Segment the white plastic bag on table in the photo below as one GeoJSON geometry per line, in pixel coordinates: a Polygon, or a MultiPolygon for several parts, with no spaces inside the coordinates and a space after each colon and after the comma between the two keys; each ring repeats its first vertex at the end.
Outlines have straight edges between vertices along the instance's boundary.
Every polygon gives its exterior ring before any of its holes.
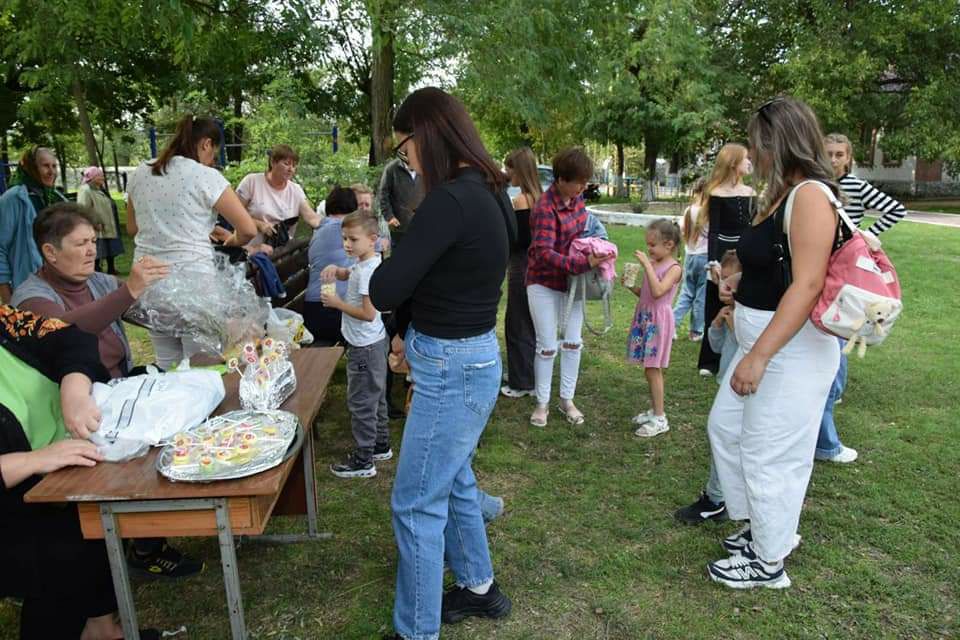
{"type": "Polygon", "coordinates": [[[276,342],[280,342],[289,345],[293,349],[299,348],[299,344],[310,344],[314,341],[312,334],[306,329],[303,316],[295,311],[282,308],[271,308],[267,321],[267,336],[271,338],[276,342]]]}
{"type": "Polygon", "coordinates": [[[108,383],[94,383],[93,397],[102,414],[101,424],[91,439],[100,449],[107,461],[114,462],[132,459],[144,455],[151,447],[183,430],[191,428],[205,421],[224,398],[225,391],[220,373],[204,370],[189,370],[149,374],[112,380],[108,383]]]}
{"type": "Polygon", "coordinates": [[[224,254],[216,253],[212,263],[201,260],[171,264],[169,276],[151,285],[124,315],[125,319],[167,336],[176,337],[189,337],[201,345],[203,351],[215,355],[224,355],[234,347],[262,336],[270,308],[269,300],[258,297],[252,284],[246,280],[246,263],[232,264],[224,254]]]}

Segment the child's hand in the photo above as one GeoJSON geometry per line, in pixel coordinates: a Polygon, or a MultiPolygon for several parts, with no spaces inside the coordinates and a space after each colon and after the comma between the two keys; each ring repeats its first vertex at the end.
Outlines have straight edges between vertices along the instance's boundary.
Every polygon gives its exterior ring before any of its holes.
{"type": "Polygon", "coordinates": [[[320,276],[321,282],[330,283],[335,281],[338,268],[337,265],[332,264],[327,266],[321,271],[320,276]]]}
{"type": "Polygon", "coordinates": [[[649,259],[647,255],[643,251],[638,249],[634,253],[635,258],[644,266],[649,265],[649,259]]]}
{"type": "Polygon", "coordinates": [[[332,293],[321,293],[321,302],[326,307],[334,309],[341,309],[343,302],[336,292],[332,293]]]}

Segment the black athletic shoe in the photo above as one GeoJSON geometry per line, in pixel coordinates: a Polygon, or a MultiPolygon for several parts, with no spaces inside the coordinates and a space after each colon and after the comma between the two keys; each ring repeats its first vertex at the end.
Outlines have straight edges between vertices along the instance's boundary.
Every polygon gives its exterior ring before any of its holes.
{"type": "Polygon", "coordinates": [[[720,522],[728,519],[725,503],[713,503],[704,491],[695,503],[677,510],[674,514],[676,519],[686,524],[696,525],[709,521],[720,522]]]}
{"type": "Polygon", "coordinates": [[[376,468],[372,459],[364,460],[358,457],[355,451],[348,455],[344,461],[338,464],[330,465],[331,472],[336,476],[342,478],[368,478],[376,476],[376,468]]]}
{"type": "Polygon", "coordinates": [[[495,580],[487,593],[483,595],[477,594],[464,587],[454,586],[445,592],[443,596],[441,618],[443,623],[452,624],[459,622],[468,617],[482,617],[494,619],[504,618],[509,615],[512,605],[510,600],[499,588],[495,580]]]}
{"type": "Polygon", "coordinates": [[[403,419],[406,414],[402,409],[396,407],[392,404],[388,404],[388,418],[391,420],[396,420],[403,419]]]}
{"type": "Polygon", "coordinates": [[[182,578],[198,574],[204,570],[206,564],[202,561],[193,559],[170,546],[164,542],[159,551],[142,557],[132,549],[127,553],[127,563],[130,568],[150,576],[169,578],[182,578]]]}
{"type": "Polygon", "coordinates": [[[393,453],[390,444],[388,443],[382,445],[378,444],[375,446],[373,454],[373,460],[376,462],[389,460],[393,457],[393,453]]]}

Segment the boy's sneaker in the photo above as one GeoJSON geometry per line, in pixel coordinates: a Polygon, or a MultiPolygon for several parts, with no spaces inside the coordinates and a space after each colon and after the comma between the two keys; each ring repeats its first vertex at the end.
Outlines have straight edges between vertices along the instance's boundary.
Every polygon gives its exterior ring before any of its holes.
{"type": "Polygon", "coordinates": [[[835,455],[827,459],[825,461],[843,464],[851,463],[857,460],[858,456],[858,452],[854,449],[841,445],[841,450],[835,455]]]}
{"type": "Polygon", "coordinates": [[[201,573],[205,569],[205,562],[191,558],[164,542],[158,552],[142,556],[135,551],[132,545],[127,554],[127,563],[129,567],[140,573],[151,576],[178,579],[201,573]]]}
{"type": "Polygon", "coordinates": [[[376,476],[376,468],[372,459],[363,460],[357,456],[356,452],[351,452],[342,463],[331,465],[330,469],[333,475],[342,478],[369,478],[376,476]]]}
{"type": "Polygon", "coordinates": [[[752,544],[748,544],[741,553],[722,560],[707,564],[709,577],[714,581],[735,589],[748,589],[759,587],[782,589],[790,587],[791,582],[784,569],[783,560],[770,563],[759,558],[753,550],[752,544]]]}
{"type": "Polygon", "coordinates": [[[702,377],[709,377],[714,375],[714,373],[710,370],[705,368],[701,368],[698,373],[702,377]]]}
{"type": "Polygon", "coordinates": [[[631,423],[638,425],[642,425],[647,423],[653,420],[654,416],[653,410],[648,410],[638,414],[631,418],[631,423]]]}
{"type": "MultiPolygon", "coordinates": [[[[741,554],[746,547],[750,545],[753,541],[749,522],[737,532],[723,539],[722,545],[726,551],[732,555],[736,555],[741,554]]],[[[799,546],[802,540],[801,536],[795,533],[793,537],[791,552],[799,546]]]]}
{"type": "Polygon", "coordinates": [[[695,503],[677,510],[674,515],[677,520],[686,524],[696,525],[709,521],[719,522],[728,520],[725,504],[722,502],[718,503],[712,502],[704,491],[695,503]]]}
{"type": "Polygon", "coordinates": [[[530,396],[534,396],[536,391],[532,389],[528,390],[515,389],[507,385],[501,386],[500,392],[503,396],[513,398],[518,398],[530,396]]]}
{"type": "Polygon", "coordinates": [[[377,444],[374,449],[373,455],[373,459],[375,462],[386,461],[392,459],[393,455],[392,449],[389,443],[383,445],[377,444]]]}
{"type": "Polygon", "coordinates": [[[637,428],[634,433],[639,437],[653,437],[669,430],[668,422],[666,416],[653,416],[651,420],[637,428]]]}
{"type": "Polygon", "coordinates": [[[476,594],[465,587],[453,586],[443,594],[441,617],[443,623],[452,624],[459,622],[468,617],[482,617],[494,619],[504,618],[510,613],[512,606],[510,599],[500,590],[495,580],[487,593],[482,595],[476,594]]]}

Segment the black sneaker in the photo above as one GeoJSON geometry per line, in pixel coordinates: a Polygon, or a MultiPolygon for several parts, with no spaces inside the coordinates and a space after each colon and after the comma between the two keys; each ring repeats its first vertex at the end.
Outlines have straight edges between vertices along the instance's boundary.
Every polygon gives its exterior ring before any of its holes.
{"type": "Polygon", "coordinates": [[[735,589],[749,589],[757,587],[762,587],[776,589],[783,589],[791,586],[791,582],[784,569],[783,560],[770,563],[759,558],[754,551],[752,544],[747,544],[740,553],[707,565],[709,577],[714,581],[735,589]]]}
{"type": "Polygon", "coordinates": [[[363,460],[354,452],[347,456],[342,463],[331,465],[330,470],[336,476],[342,478],[368,478],[376,476],[376,468],[372,459],[363,460]]]}
{"type": "Polygon", "coordinates": [[[132,548],[127,554],[127,562],[129,567],[145,575],[175,579],[187,577],[201,573],[205,567],[205,562],[187,556],[164,542],[162,546],[158,552],[142,556],[136,553],[132,548]]]}
{"type": "Polygon", "coordinates": [[[459,622],[468,617],[482,617],[494,619],[499,619],[508,616],[512,607],[511,601],[499,588],[495,580],[487,593],[483,595],[476,594],[465,587],[454,586],[445,592],[443,596],[441,618],[443,623],[452,624],[459,622]]]}
{"type": "Polygon", "coordinates": [[[390,444],[386,443],[385,445],[377,444],[374,449],[373,456],[374,462],[390,460],[393,456],[393,453],[390,444]]]}
{"type": "Polygon", "coordinates": [[[709,521],[720,522],[728,519],[725,503],[713,503],[704,491],[695,503],[677,510],[674,515],[677,520],[686,524],[696,525],[709,521]]]}

